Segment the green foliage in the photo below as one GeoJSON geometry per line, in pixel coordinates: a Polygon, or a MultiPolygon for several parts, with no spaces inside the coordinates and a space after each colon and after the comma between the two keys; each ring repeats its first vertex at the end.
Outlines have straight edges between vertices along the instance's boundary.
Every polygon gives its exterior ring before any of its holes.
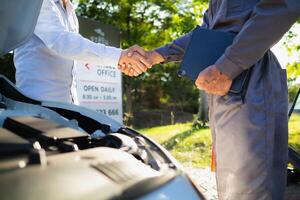
{"type": "Polygon", "coordinates": [[[78,14],[109,24],[113,25],[119,28],[122,36],[121,46],[124,48],[131,46],[138,43],[142,46],[151,48],[157,45],[161,45],[172,39],[166,30],[171,25],[173,14],[177,13],[179,9],[175,6],[180,0],[168,1],[170,0],[147,0],[149,1],[141,0],[92,0],[94,1],[86,0],[81,0],[79,5],[78,14]]]}
{"type": "Polygon", "coordinates": [[[183,78],[182,78],[177,75],[179,66],[178,64],[171,64],[164,66],[164,72],[162,78],[161,76],[162,86],[164,91],[163,96],[163,98],[168,99],[167,103],[172,102],[173,102],[173,106],[171,103],[170,105],[176,108],[176,106],[182,111],[193,113],[196,113],[198,108],[198,98],[199,90],[195,87],[193,82],[190,80],[183,78]]]}
{"type": "Polygon", "coordinates": [[[294,63],[292,64],[288,64],[287,69],[288,82],[289,96],[289,102],[293,102],[297,93],[300,88],[299,82],[298,84],[297,81],[297,77],[299,81],[300,73],[300,64],[298,63],[294,63]]]}
{"type": "MultiPolygon", "coordinates": [[[[296,81],[297,77],[299,77],[300,75],[300,63],[298,62],[294,62],[296,63],[288,64],[287,68],[287,72],[288,80],[289,82],[293,82],[296,81]]],[[[299,51],[298,49],[297,51],[299,51]]]]}
{"type": "Polygon", "coordinates": [[[198,98],[198,90],[194,87],[194,83],[188,79],[180,78],[177,74],[179,66],[176,62],[162,66],[159,65],[153,68],[141,78],[137,79],[133,82],[133,87],[136,88],[133,92],[134,98],[136,102],[136,106],[144,107],[149,109],[162,108],[167,108],[171,110],[177,109],[183,111],[195,113],[197,112],[198,98]]]}
{"type": "MultiPolygon", "coordinates": [[[[300,61],[300,43],[296,43],[295,40],[296,36],[297,38],[299,33],[294,32],[291,30],[287,32],[284,38],[284,43],[283,43],[287,50],[290,56],[294,54],[297,54],[298,56],[298,61],[300,61]]],[[[298,65],[298,69],[299,67],[299,63],[290,63],[288,66],[294,68],[290,71],[293,72],[287,75],[296,75],[293,73],[297,71],[294,70],[296,69],[298,65]]],[[[297,73],[299,73],[298,71],[297,73]]]]}
{"type": "Polygon", "coordinates": [[[291,104],[294,100],[300,87],[299,84],[290,84],[288,88],[289,92],[289,101],[291,104]]]}
{"type": "MultiPolygon", "coordinates": [[[[291,30],[285,35],[284,39],[284,43],[283,43],[287,50],[289,55],[291,56],[295,56],[296,54],[296,61],[292,63],[288,63],[287,68],[287,72],[289,91],[289,100],[291,103],[294,99],[297,92],[300,87],[299,87],[300,67],[300,44],[299,42],[295,42],[295,38],[298,38],[299,36],[297,32],[291,30]]],[[[300,23],[298,20],[298,24],[300,23]]]]}

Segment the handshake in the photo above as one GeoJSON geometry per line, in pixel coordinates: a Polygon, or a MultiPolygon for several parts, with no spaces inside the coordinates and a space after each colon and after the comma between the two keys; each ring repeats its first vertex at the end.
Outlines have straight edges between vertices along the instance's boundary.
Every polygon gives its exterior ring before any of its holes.
{"type": "Polygon", "coordinates": [[[123,72],[125,74],[131,77],[135,77],[140,75],[144,73],[154,65],[163,62],[164,60],[163,56],[158,53],[155,51],[147,51],[137,45],[134,45],[126,50],[122,51],[122,53],[119,60],[118,66],[119,70],[123,72]]]}
{"type": "MultiPolygon", "coordinates": [[[[155,51],[147,51],[140,47],[136,45],[126,50],[122,51],[122,53],[118,64],[118,68],[125,74],[131,77],[139,76],[141,74],[145,72],[153,66],[153,65],[161,63],[165,61],[164,57],[155,51]]],[[[211,65],[201,72],[200,73],[195,83],[198,89],[203,90],[208,93],[216,95],[223,96],[227,94],[232,84],[232,81],[230,77],[219,70],[216,65],[211,65]]]]}

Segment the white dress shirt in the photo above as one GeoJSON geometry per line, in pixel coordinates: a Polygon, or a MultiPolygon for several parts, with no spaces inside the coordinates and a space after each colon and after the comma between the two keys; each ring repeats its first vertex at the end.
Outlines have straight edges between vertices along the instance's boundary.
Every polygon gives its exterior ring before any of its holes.
{"type": "Polygon", "coordinates": [[[81,36],[78,32],[78,22],[73,5],[69,2],[66,6],[66,10],[63,6],[61,0],[44,0],[33,36],[23,45],[15,50],[14,55],[14,60],[16,68],[16,86],[25,94],[32,98],[40,100],[47,100],[63,102],[72,102],[71,90],[72,80],[72,71],[75,61],[79,60],[94,64],[98,64],[110,66],[117,66],[121,53],[121,49],[106,46],[102,44],[95,43],[81,36]]]}

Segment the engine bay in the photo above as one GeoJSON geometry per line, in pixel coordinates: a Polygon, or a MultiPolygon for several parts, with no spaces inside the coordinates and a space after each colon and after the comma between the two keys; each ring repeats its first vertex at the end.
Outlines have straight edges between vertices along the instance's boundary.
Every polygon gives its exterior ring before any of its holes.
{"type": "Polygon", "coordinates": [[[175,161],[169,156],[167,152],[154,142],[133,130],[110,121],[100,114],[72,105],[57,104],[49,102],[40,102],[23,97],[6,79],[0,79],[0,86],[7,88],[12,86],[15,91],[8,94],[5,90],[1,90],[0,101],[0,176],[1,180],[0,188],[3,199],[29,199],[33,196],[45,199],[53,199],[58,197],[62,199],[99,199],[97,192],[101,191],[101,199],[133,199],[154,189],[174,179],[180,171],[175,161]],[[49,194],[45,198],[44,193],[49,194]]]}

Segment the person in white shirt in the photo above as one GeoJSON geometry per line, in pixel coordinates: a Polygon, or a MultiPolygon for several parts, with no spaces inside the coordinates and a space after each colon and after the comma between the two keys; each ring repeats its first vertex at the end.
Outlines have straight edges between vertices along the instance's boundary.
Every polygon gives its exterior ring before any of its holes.
{"type": "Polygon", "coordinates": [[[111,66],[126,65],[141,69],[134,72],[136,76],[143,72],[145,68],[149,68],[152,64],[145,57],[145,52],[136,47],[131,47],[136,53],[134,58],[127,56],[127,51],[118,48],[106,46],[102,44],[95,43],[81,36],[78,32],[79,31],[78,22],[73,5],[69,0],[44,0],[33,36],[23,45],[15,50],[14,55],[14,61],[16,68],[16,85],[26,96],[40,100],[47,100],[72,103],[71,87],[73,78],[72,71],[75,60],[85,61],[92,64],[98,64],[111,66]]]}

